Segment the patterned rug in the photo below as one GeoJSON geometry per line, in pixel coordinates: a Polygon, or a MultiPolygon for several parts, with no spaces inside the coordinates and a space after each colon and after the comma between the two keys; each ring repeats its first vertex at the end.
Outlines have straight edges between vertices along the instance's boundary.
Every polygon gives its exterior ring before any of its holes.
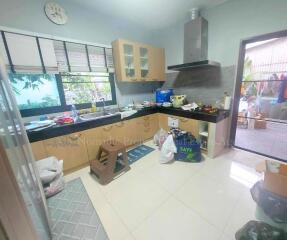
{"type": "Polygon", "coordinates": [[[101,222],[97,213],[94,208],[83,184],[80,178],[78,178],[67,183],[64,190],[54,196],[47,199],[48,206],[52,222],[53,240],[108,240],[108,237],[101,222]]]}
{"type": "Polygon", "coordinates": [[[141,158],[153,151],[155,150],[155,149],[145,145],[141,145],[137,147],[128,151],[128,158],[129,164],[131,164],[137,161],[141,158]]]}

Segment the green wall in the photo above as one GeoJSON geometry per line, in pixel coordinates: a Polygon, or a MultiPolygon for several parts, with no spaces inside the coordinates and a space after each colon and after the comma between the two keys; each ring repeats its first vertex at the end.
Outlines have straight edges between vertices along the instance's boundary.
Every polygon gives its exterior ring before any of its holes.
{"type": "MultiPolygon", "coordinates": [[[[216,7],[203,11],[202,14],[209,22],[209,58],[212,60],[217,60],[224,66],[235,65],[237,61],[240,40],[249,37],[266,33],[287,29],[287,0],[231,0],[216,7]]],[[[183,62],[183,28],[184,22],[173,25],[167,29],[163,29],[154,33],[154,38],[157,45],[165,46],[166,50],[167,64],[178,64],[183,62]]]]}

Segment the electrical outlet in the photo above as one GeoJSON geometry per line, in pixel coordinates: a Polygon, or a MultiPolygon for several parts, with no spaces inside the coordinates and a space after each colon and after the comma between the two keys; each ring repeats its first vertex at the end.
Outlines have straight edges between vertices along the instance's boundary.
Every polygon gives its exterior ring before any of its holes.
{"type": "Polygon", "coordinates": [[[169,117],[168,118],[168,126],[174,128],[178,128],[179,124],[179,120],[177,118],[169,117]]]}

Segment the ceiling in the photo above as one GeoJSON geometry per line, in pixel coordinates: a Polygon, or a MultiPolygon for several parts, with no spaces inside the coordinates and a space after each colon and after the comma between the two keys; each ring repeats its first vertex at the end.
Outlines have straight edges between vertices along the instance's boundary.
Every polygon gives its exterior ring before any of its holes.
{"type": "Polygon", "coordinates": [[[154,30],[164,28],[174,24],[175,23],[186,18],[188,10],[195,7],[202,9],[210,8],[223,3],[229,0],[103,0],[69,0],[70,4],[72,2],[76,4],[80,7],[92,10],[92,11],[118,19],[133,22],[134,24],[147,28],[145,29],[154,30]]]}

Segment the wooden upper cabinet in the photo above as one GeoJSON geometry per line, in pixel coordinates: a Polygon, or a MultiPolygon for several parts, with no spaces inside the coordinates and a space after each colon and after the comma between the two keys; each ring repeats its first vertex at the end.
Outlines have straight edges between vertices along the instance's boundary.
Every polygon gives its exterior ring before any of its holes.
{"type": "Polygon", "coordinates": [[[164,49],[152,47],[153,46],[148,45],[121,39],[117,39],[112,43],[113,49],[114,63],[116,72],[116,76],[118,81],[128,82],[147,81],[165,81],[165,58],[164,49]]]}

